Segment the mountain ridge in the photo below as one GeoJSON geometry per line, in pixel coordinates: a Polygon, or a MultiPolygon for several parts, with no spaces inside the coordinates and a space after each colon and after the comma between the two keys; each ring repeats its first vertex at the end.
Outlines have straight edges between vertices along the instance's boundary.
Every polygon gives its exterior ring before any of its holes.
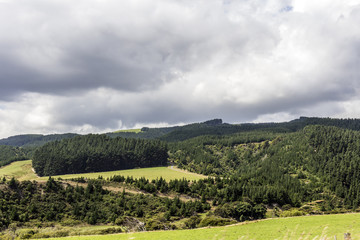
{"type": "MultiPolygon", "coordinates": [[[[360,131],[360,119],[356,119],[346,118],[347,119],[334,118],[306,117],[302,116],[297,119],[285,122],[246,123],[239,123],[235,124],[225,123],[220,119],[213,119],[198,123],[191,123],[183,126],[179,126],[156,128],[143,127],[140,132],[113,132],[103,133],[106,135],[113,138],[117,137],[130,138],[155,139],[171,142],[181,141],[192,138],[205,135],[223,135],[256,130],[263,130],[275,132],[295,132],[309,125],[315,125],[334,126],[346,129],[360,131]]],[[[6,138],[0,139],[0,145],[5,145],[17,147],[36,147],[41,146],[48,142],[70,138],[71,138],[81,135],[74,133],[66,133],[62,134],[51,134],[47,135],[37,134],[24,134],[12,136],[6,138]]]]}

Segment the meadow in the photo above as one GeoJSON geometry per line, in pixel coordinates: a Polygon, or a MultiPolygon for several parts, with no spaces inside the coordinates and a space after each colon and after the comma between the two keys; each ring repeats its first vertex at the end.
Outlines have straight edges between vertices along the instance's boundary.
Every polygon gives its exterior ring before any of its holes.
{"type": "MultiPolygon", "coordinates": [[[[162,177],[163,178],[168,181],[170,180],[179,179],[185,178],[189,180],[198,180],[206,177],[205,176],[180,170],[174,167],[155,167],[153,168],[149,168],[133,169],[116,171],[102,172],[91,173],[77,174],[73,174],[53,176],[55,178],[69,179],[74,178],[82,177],[90,179],[98,178],[100,176],[107,178],[115,175],[130,176],[134,178],[139,178],[144,177],[150,180],[162,177]]],[[[19,180],[47,180],[49,177],[37,177],[33,171],[32,172],[31,160],[22,161],[14,162],[4,167],[0,168],[0,177],[4,177],[9,178],[14,177],[19,180]]]]}
{"type": "Polygon", "coordinates": [[[114,131],[114,133],[121,133],[132,132],[137,133],[142,132],[141,129],[125,129],[127,130],[122,130],[114,131]]]}
{"type": "Polygon", "coordinates": [[[9,179],[9,178],[13,177],[21,181],[26,180],[32,180],[37,179],[36,175],[32,170],[31,160],[27,160],[25,161],[17,161],[5,166],[1,168],[0,169],[0,178],[5,177],[9,179]]]}
{"type": "Polygon", "coordinates": [[[162,231],[154,232],[146,232],[126,233],[109,235],[81,236],[62,238],[49,238],[49,240],[70,240],[74,239],[81,240],[125,240],[129,239],[142,240],[169,239],[173,240],[182,239],[214,240],[221,239],[227,240],[254,239],[262,240],[287,239],[320,239],[324,240],[331,239],[344,239],[344,233],[351,233],[351,239],[360,239],[360,214],[339,214],[337,215],[324,215],[269,219],[222,227],[207,228],[188,230],[162,231]]]}

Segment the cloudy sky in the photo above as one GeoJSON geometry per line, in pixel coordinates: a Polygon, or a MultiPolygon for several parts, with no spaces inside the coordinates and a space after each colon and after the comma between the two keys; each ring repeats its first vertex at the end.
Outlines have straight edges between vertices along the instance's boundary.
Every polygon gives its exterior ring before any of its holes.
{"type": "Polygon", "coordinates": [[[103,132],[119,129],[147,126],[162,126],[203,121],[214,118],[220,118],[229,123],[274,121],[283,121],[305,116],[353,117],[360,118],[360,24],[360,0],[150,0],[0,0],[0,138],[22,133],[103,132]]]}

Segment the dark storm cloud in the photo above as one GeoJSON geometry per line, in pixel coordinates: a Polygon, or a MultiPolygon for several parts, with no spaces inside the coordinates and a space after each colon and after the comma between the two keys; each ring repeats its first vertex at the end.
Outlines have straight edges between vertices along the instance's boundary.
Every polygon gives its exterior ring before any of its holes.
{"type": "Polygon", "coordinates": [[[101,87],[107,87],[127,91],[133,91],[146,90],[158,87],[164,81],[164,76],[170,76],[166,69],[160,68],[167,63],[160,60],[152,58],[144,53],[141,47],[133,49],[128,49],[129,53],[122,53],[121,51],[125,44],[119,40],[119,41],[109,46],[106,41],[97,43],[97,46],[91,46],[81,49],[77,46],[70,46],[62,50],[62,60],[55,64],[60,66],[33,66],[30,58],[28,63],[23,63],[21,59],[11,58],[4,55],[0,58],[0,69],[1,99],[6,99],[24,92],[33,92],[51,94],[65,94],[70,93],[74,94],[75,91],[84,91],[101,87]],[[56,67],[62,68],[59,70],[54,68],[56,67]],[[149,63],[154,63],[150,67],[149,63]],[[141,59],[133,59],[137,57],[141,59]]]}
{"type": "Polygon", "coordinates": [[[2,12],[6,15],[13,15],[3,33],[11,28],[13,32],[8,32],[9,36],[0,41],[1,51],[0,60],[3,64],[1,70],[0,82],[3,86],[1,99],[24,92],[33,92],[51,94],[64,94],[104,87],[125,91],[141,91],[157,88],[165,82],[173,81],[174,72],[189,71],[201,63],[202,59],[210,58],[225,45],[234,46],[234,50],[239,49],[246,39],[246,34],[234,32],[235,28],[241,30],[240,25],[231,23],[222,15],[206,16],[208,10],[191,9],[192,5],[187,0],[185,4],[171,2],[157,1],[152,5],[147,4],[120,3],[102,4],[92,1],[87,7],[81,3],[55,2],[53,6],[45,1],[35,1],[27,4],[22,1],[5,2],[2,12]]]}
{"type": "MultiPolygon", "coordinates": [[[[86,7],[81,4],[54,3],[55,6],[61,6],[60,11],[50,4],[43,1],[34,1],[33,4],[20,1],[2,3],[2,11],[5,15],[13,15],[6,24],[2,22],[2,34],[7,36],[0,40],[0,53],[1,71],[0,82],[2,87],[0,99],[6,99],[12,96],[16,97],[18,93],[33,92],[51,94],[67,94],[67,92],[85,91],[102,87],[107,87],[125,91],[142,91],[156,88],[166,81],[171,81],[173,69],[186,69],[186,64],[182,65],[182,56],[188,47],[185,40],[172,35],[172,30],[161,29],[162,25],[166,28],[166,22],[162,22],[162,12],[167,9],[160,9],[160,17],[152,16],[153,7],[145,8],[129,3],[112,3],[108,5],[91,2],[86,7]],[[5,32],[11,28],[12,32],[5,32]]],[[[174,22],[174,26],[168,27],[177,27],[178,23],[174,22]]]]}

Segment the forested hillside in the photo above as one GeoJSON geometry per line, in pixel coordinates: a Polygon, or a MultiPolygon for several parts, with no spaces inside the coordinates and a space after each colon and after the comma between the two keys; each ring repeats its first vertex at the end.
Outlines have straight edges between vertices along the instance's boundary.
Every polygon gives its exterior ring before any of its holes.
{"type": "Polygon", "coordinates": [[[92,134],[84,136],[80,136],[70,139],[65,139],[61,141],[50,142],[36,150],[33,157],[33,166],[37,174],[41,176],[49,176],[64,174],[93,172],[128,169],[138,167],[146,167],[163,166],[167,164],[168,153],[166,144],[162,142],[154,140],[131,139],[117,138],[111,138],[105,135],[95,135],[92,134]]]}
{"type": "Polygon", "coordinates": [[[360,119],[342,119],[320,118],[314,118],[303,117],[289,122],[275,123],[255,123],[233,124],[227,124],[220,121],[213,120],[202,123],[186,125],[175,129],[169,133],[160,137],[161,140],[170,141],[172,142],[177,141],[181,141],[199,136],[210,135],[218,135],[218,136],[251,131],[267,131],[281,133],[286,133],[295,132],[302,129],[307,126],[312,125],[334,126],[346,129],[356,130],[360,130],[360,119]]]}
{"type": "MultiPolygon", "coordinates": [[[[134,139],[112,138],[102,135],[89,135],[47,144],[37,150],[34,156],[33,166],[39,175],[51,175],[86,172],[90,172],[164,165],[169,161],[181,168],[202,174],[230,178],[229,182],[220,183],[228,193],[212,192],[205,187],[197,197],[205,196],[208,200],[229,199],[226,201],[240,201],[246,196],[256,203],[287,204],[294,206],[300,206],[306,202],[317,200],[331,200],[330,206],[342,206],[348,208],[358,208],[360,201],[360,187],[358,183],[360,179],[360,164],[359,160],[360,132],[344,128],[357,128],[358,120],[343,120],[321,119],[324,125],[337,125],[343,128],[330,126],[310,125],[301,130],[294,132],[289,131],[293,127],[320,120],[303,118],[289,123],[286,131],[275,131],[272,127],[265,130],[255,130],[230,134],[220,134],[199,136],[188,140],[172,142],[167,145],[160,141],[154,141],[134,139]],[[231,192],[233,196],[225,196],[231,192]],[[169,147],[169,157],[167,152],[169,147]]],[[[203,123],[211,128],[219,125],[227,127],[218,121],[203,123]]],[[[268,124],[274,126],[277,124],[268,124]]]]}
{"type": "MultiPolygon", "coordinates": [[[[94,225],[99,224],[111,226],[122,226],[122,228],[110,228],[106,233],[126,231],[189,229],[199,226],[206,226],[223,225],[240,221],[264,218],[266,210],[263,204],[257,205],[250,202],[237,202],[217,207],[215,211],[211,210],[210,204],[202,200],[183,201],[178,198],[159,197],[154,194],[131,194],[123,192],[111,192],[102,186],[108,182],[101,179],[88,181],[85,187],[77,185],[75,186],[50,179],[44,184],[27,181],[19,182],[14,179],[0,181],[0,231],[9,227],[9,231],[0,232],[0,238],[7,236],[6,240],[19,236],[15,239],[48,238],[54,231],[57,236],[68,236],[69,230],[58,231],[61,226],[74,226],[88,224],[94,225]],[[53,226],[58,223],[58,227],[52,227],[51,232],[40,233],[42,227],[53,226]],[[24,231],[11,231],[25,226],[24,231]],[[200,217],[201,213],[206,213],[206,217],[200,217]]],[[[125,180],[128,184],[134,183],[134,179],[129,178],[125,180]]],[[[111,181],[119,181],[119,176],[111,179],[111,181]]],[[[170,184],[174,187],[179,184],[170,184]]],[[[136,182],[140,184],[141,180],[136,182]]]]}
{"type": "MultiPolygon", "coordinates": [[[[242,201],[245,197],[258,204],[288,204],[294,207],[300,207],[303,203],[319,200],[325,200],[330,207],[358,208],[360,201],[359,191],[360,167],[359,157],[360,132],[334,127],[314,125],[306,127],[302,130],[290,133],[279,133],[271,131],[252,131],[226,135],[202,136],[179,142],[169,143],[169,157],[166,144],[156,141],[117,138],[113,139],[102,135],[88,135],[58,142],[49,143],[36,151],[34,158],[33,165],[37,173],[41,175],[51,175],[82,172],[102,171],[138,167],[146,167],[166,164],[167,159],[178,166],[187,170],[220,178],[214,183],[203,182],[195,192],[184,190],[180,192],[207,199],[222,204],[235,201],[242,201]],[[212,188],[212,184],[216,184],[217,188],[212,188]]],[[[186,189],[191,187],[182,186],[186,189]]]]}
{"type": "Polygon", "coordinates": [[[1,167],[15,161],[26,160],[31,153],[33,149],[29,148],[23,148],[8,146],[5,145],[1,146],[0,144],[0,167],[1,167]]]}
{"type": "Polygon", "coordinates": [[[277,134],[270,132],[256,132],[242,133],[224,137],[201,137],[170,145],[172,150],[170,156],[171,161],[188,170],[208,175],[229,177],[235,181],[231,186],[234,196],[246,196],[257,202],[287,204],[294,206],[301,206],[301,203],[320,199],[329,201],[328,205],[333,208],[337,205],[355,209],[359,207],[360,193],[359,183],[360,177],[360,132],[332,127],[315,125],[306,127],[302,130],[294,133],[282,134],[277,134]]]}
{"type": "Polygon", "coordinates": [[[107,135],[114,138],[115,137],[132,138],[151,139],[156,139],[173,131],[178,128],[180,128],[175,126],[175,127],[154,128],[143,127],[140,132],[129,132],[125,131],[117,132],[106,133],[106,135],[107,135]]]}
{"type": "MultiPolygon", "coordinates": [[[[360,119],[340,119],[308,117],[303,117],[288,122],[274,123],[249,123],[233,124],[223,123],[221,119],[214,119],[200,123],[196,123],[180,126],[157,128],[153,128],[143,127],[140,132],[114,132],[106,133],[106,135],[113,138],[117,137],[147,139],[158,139],[169,142],[181,141],[200,136],[209,135],[219,135],[217,136],[253,131],[267,131],[283,133],[295,132],[302,129],[306,126],[313,125],[334,126],[346,129],[355,130],[360,130],[360,119]]],[[[3,139],[0,139],[0,145],[5,145],[21,147],[36,147],[44,145],[46,143],[63,139],[72,138],[79,135],[78,134],[68,133],[66,134],[56,134],[46,135],[36,134],[18,135],[3,139]]]]}
{"type": "Polygon", "coordinates": [[[45,143],[63,139],[72,138],[76,136],[78,136],[78,134],[68,133],[66,134],[53,134],[49,135],[33,134],[22,135],[12,136],[4,139],[0,139],[0,145],[4,145],[22,147],[36,147],[44,145],[45,143]]]}
{"type": "Polygon", "coordinates": [[[334,126],[346,129],[356,130],[360,130],[360,119],[337,119],[327,118],[305,117],[301,117],[299,118],[288,122],[272,123],[251,123],[233,124],[223,123],[221,119],[215,119],[199,123],[195,123],[182,126],[162,128],[143,128],[141,132],[138,133],[130,132],[108,133],[107,135],[114,137],[118,136],[128,138],[141,138],[152,139],[157,138],[168,142],[181,141],[200,136],[209,135],[218,135],[218,136],[251,131],[268,131],[282,133],[296,132],[296,131],[300,130],[309,125],[313,125],[334,126]]]}
{"type": "MultiPolygon", "coordinates": [[[[74,224],[84,223],[93,224],[103,224],[126,225],[128,221],[133,222],[131,227],[137,228],[136,223],[141,223],[137,218],[141,219],[144,229],[146,224],[149,230],[152,226],[156,229],[172,228],[170,218],[176,216],[179,218],[189,217],[197,213],[203,212],[209,209],[208,205],[204,204],[199,201],[190,201],[185,203],[177,198],[173,199],[159,197],[140,194],[130,194],[109,192],[102,187],[101,181],[97,181],[89,182],[86,187],[78,186],[74,187],[68,184],[64,185],[50,178],[45,185],[40,185],[35,182],[26,181],[20,182],[12,179],[9,181],[0,181],[0,197],[1,201],[0,210],[0,229],[4,229],[12,223],[22,224],[27,223],[31,226],[47,226],[46,222],[66,222],[74,224]],[[156,217],[162,218],[162,222],[157,221],[153,222],[156,217]],[[164,219],[164,214],[167,214],[164,219]]],[[[31,235],[35,233],[34,230],[31,235]]]]}

